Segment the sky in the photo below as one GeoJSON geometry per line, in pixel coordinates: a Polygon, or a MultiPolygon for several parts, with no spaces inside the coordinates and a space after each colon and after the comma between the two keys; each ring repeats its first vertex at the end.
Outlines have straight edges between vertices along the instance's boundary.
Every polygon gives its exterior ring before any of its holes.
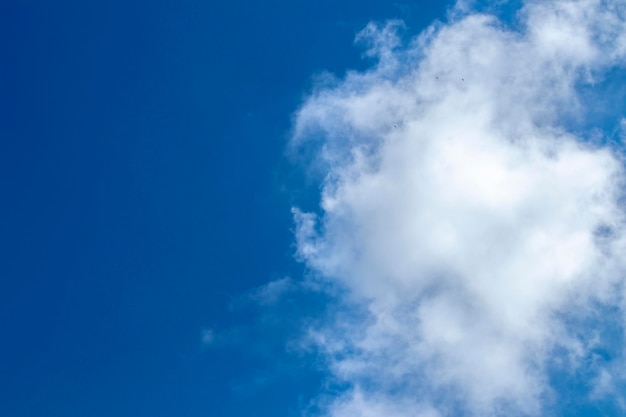
{"type": "Polygon", "coordinates": [[[0,416],[274,416],[278,417],[621,416],[625,411],[626,238],[624,144],[626,133],[626,4],[616,0],[405,2],[213,2],[191,1],[30,2],[7,0],[0,7],[0,181],[3,198],[0,207],[0,416]]]}

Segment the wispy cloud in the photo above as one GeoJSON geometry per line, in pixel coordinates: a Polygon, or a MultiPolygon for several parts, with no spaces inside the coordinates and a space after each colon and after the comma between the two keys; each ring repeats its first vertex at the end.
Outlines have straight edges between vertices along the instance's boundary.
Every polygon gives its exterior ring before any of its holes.
{"type": "Polygon", "coordinates": [[[290,292],[298,290],[298,286],[293,283],[290,277],[286,277],[272,281],[248,291],[242,295],[235,298],[231,301],[230,306],[231,309],[235,309],[251,305],[268,307],[276,304],[290,292]]]}
{"type": "Polygon", "coordinates": [[[201,342],[203,346],[208,346],[212,345],[215,341],[215,334],[213,330],[211,329],[206,328],[201,331],[201,342]]]}
{"type": "MultiPolygon", "coordinates": [[[[324,176],[319,214],[294,211],[298,256],[322,279],[348,290],[345,302],[367,309],[365,317],[330,321],[311,330],[311,340],[328,357],[330,373],[352,387],[325,406],[327,416],[542,415],[560,395],[550,376],[556,371],[575,373],[589,364],[591,351],[604,343],[601,329],[606,321],[621,329],[623,317],[596,320],[598,312],[609,307],[623,315],[626,241],[623,199],[624,173],[621,149],[571,129],[572,120],[584,120],[589,109],[579,93],[583,87],[587,98],[608,92],[601,86],[607,72],[626,64],[626,5],[618,1],[528,1],[519,12],[517,29],[510,29],[491,15],[462,11],[448,24],[437,23],[404,45],[396,34],[401,23],[369,24],[358,37],[378,63],[366,72],[349,72],[344,79],[318,87],[296,113],[292,143],[295,148],[317,140],[316,161],[324,176]]],[[[589,398],[610,392],[615,379],[605,367],[594,367],[596,387],[589,388],[589,398]]],[[[614,113],[614,125],[597,127],[615,133],[624,119],[614,113]]]]}

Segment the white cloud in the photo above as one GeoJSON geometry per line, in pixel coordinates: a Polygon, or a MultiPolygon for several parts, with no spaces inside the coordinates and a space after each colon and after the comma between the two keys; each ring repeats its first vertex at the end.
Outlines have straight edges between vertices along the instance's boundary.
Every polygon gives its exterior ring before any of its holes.
{"type": "Polygon", "coordinates": [[[382,398],[373,397],[368,398],[360,389],[356,389],[349,395],[336,402],[331,405],[332,415],[339,417],[352,417],[356,416],[365,417],[377,417],[381,416],[390,417],[402,417],[408,415],[415,417],[441,417],[440,413],[430,406],[417,403],[413,403],[404,398],[396,399],[382,398]]]}
{"type": "MultiPolygon", "coordinates": [[[[582,86],[593,91],[608,70],[625,63],[626,4],[616,1],[528,1],[520,11],[521,29],[515,32],[486,14],[466,14],[450,23],[431,27],[405,47],[394,33],[398,23],[368,26],[358,39],[371,45],[370,54],[378,57],[377,66],[363,73],[350,72],[340,83],[316,90],[296,113],[292,143],[296,147],[313,140],[319,141],[318,163],[324,175],[319,216],[294,209],[298,255],[319,277],[348,289],[350,300],[368,308],[368,319],[332,322],[311,331],[313,342],[328,355],[331,373],[354,387],[327,407],[327,416],[502,415],[539,415],[557,394],[549,379],[549,370],[556,366],[580,368],[596,340],[590,328],[572,325],[603,306],[625,304],[621,292],[626,266],[621,258],[626,249],[625,219],[621,202],[625,173],[617,150],[595,145],[567,127],[571,119],[584,119],[587,110],[577,91],[582,86]]],[[[598,374],[599,387],[611,378],[598,374]]]]}

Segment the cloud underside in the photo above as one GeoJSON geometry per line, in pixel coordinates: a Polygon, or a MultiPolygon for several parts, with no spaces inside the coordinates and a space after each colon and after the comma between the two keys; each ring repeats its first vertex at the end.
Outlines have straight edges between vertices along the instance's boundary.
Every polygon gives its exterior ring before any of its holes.
{"type": "Polygon", "coordinates": [[[320,211],[315,214],[294,209],[298,255],[318,278],[346,290],[341,314],[310,329],[309,340],[326,356],[332,377],[351,387],[324,403],[324,415],[335,417],[423,417],[471,415],[544,415],[560,400],[555,373],[586,378],[580,392],[592,399],[608,395],[619,377],[616,364],[595,359],[605,344],[623,324],[626,239],[622,196],[625,177],[619,147],[606,145],[606,131],[620,126],[620,114],[614,114],[613,125],[598,126],[594,134],[580,134],[570,127],[584,122],[591,102],[609,102],[603,81],[608,73],[622,67],[626,54],[625,3],[616,1],[557,1],[527,2],[519,11],[515,30],[488,14],[466,13],[445,24],[437,23],[409,42],[400,42],[401,23],[369,24],[357,37],[377,63],[365,72],[350,72],[341,80],[325,77],[296,113],[291,146],[315,151],[314,165],[323,177],[320,211]]]}

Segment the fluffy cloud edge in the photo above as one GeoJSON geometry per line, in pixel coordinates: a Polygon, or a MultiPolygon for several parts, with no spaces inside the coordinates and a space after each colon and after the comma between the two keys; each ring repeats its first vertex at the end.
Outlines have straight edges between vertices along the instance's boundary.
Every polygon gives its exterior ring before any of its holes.
{"type": "MultiPolygon", "coordinates": [[[[625,63],[624,7],[618,2],[582,1],[527,2],[519,13],[524,23],[521,30],[510,30],[493,16],[460,11],[452,22],[430,27],[406,46],[394,33],[399,24],[369,25],[357,38],[370,46],[369,55],[379,59],[373,69],[361,73],[349,72],[343,80],[318,88],[296,113],[292,147],[316,140],[317,162],[324,176],[319,215],[293,209],[298,257],[322,279],[347,289],[349,301],[359,300],[369,310],[368,320],[324,324],[315,332],[317,347],[328,356],[331,374],[354,387],[326,408],[328,416],[359,415],[414,415],[418,405],[392,408],[391,403],[429,404],[434,413],[451,400],[469,415],[537,415],[556,395],[548,373],[554,366],[573,370],[586,360],[597,334],[586,326],[571,328],[605,305],[622,309],[622,276],[626,269],[619,257],[625,247],[623,208],[623,161],[616,150],[591,142],[566,128],[572,113],[584,118],[585,108],[578,94],[579,85],[599,83],[606,70],[625,63]]],[[[609,391],[600,371],[594,396],[609,391]]]]}

